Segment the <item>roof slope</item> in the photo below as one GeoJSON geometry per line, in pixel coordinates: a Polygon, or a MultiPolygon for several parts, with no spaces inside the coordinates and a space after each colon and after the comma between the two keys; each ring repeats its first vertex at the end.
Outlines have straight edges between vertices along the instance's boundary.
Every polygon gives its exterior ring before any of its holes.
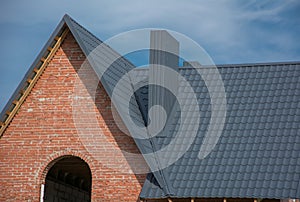
{"type": "MultiPolygon", "coordinates": [[[[197,96],[201,115],[201,121],[197,137],[191,145],[180,145],[184,147],[189,147],[188,151],[176,162],[164,170],[175,193],[174,197],[244,197],[255,198],[300,198],[300,123],[300,63],[270,64],[223,66],[218,67],[224,83],[227,100],[227,115],[224,129],[218,143],[212,152],[205,158],[201,160],[197,157],[206,131],[210,122],[211,112],[209,94],[204,82],[193,68],[181,68],[180,72],[191,84],[197,96]]],[[[149,173],[140,196],[144,198],[162,198],[165,194],[156,184],[155,178],[149,173]]],[[[163,138],[157,137],[155,143],[161,148],[168,145],[178,127],[180,110],[178,110],[171,124],[169,136],[163,138]]],[[[186,86],[182,81],[179,92],[187,105],[191,92],[185,92],[186,86]]],[[[147,75],[147,70],[138,70],[137,75],[147,75]]],[[[191,106],[186,109],[188,110],[195,107],[191,106]]],[[[184,106],[181,110],[185,110],[184,106]]]]}

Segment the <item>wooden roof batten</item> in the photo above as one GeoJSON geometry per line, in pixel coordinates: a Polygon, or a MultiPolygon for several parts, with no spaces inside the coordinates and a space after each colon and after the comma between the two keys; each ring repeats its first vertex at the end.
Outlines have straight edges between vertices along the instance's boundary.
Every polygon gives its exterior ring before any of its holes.
{"type": "Polygon", "coordinates": [[[41,58],[39,58],[40,61],[28,76],[26,79],[27,82],[25,84],[18,92],[18,96],[16,98],[11,104],[8,109],[5,113],[6,115],[3,120],[0,121],[0,136],[1,138],[5,130],[25,100],[43,72],[54,55],[60,46],[62,42],[68,33],[69,32],[69,28],[67,26],[63,26],[62,31],[57,34],[51,44],[46,50],[41,58]]]}

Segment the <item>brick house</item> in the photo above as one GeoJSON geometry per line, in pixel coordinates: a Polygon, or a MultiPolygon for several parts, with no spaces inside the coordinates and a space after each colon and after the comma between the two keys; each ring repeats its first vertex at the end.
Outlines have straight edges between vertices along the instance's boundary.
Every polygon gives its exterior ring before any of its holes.
{"type": "MultiPolygon", "coordinates": [[[[124,151],[139,155],[153,152],[167,146],[172,139],[178,124],[178,110],[169,109],[173,118],[167,121],[168,125],[160,136],[143,140],[131,137],[124,133],[131,133],[130,127],[119,112],[122,108],[111,104],[111,95],[115,84],[133,65],[121,56],[105,73],[99,82],[97,73],[87,56],[102,42],[66,14],[61,21],[9,101],[1,114],[0,143],[0,201],[224,201],[276,201],[300,198],[300,138],[299,134],[300,108],[300,62],[230,65],[217,65],[224,83],[227,99],[227,114],[223,132],[216,146],[210,154],[201,160],[197,158],[205,133],[209,128],[209,121],[212,117],[209,94],[204,82],[197,73],[188,63],[183,67],[176,67],[178,72],[190,82],[199,102],[201,121],[197,135],[191,145],[183,145],[189,148],[179,159],[168,167],[144,174],[138,170],[151,170],[151,159],[129,158],[124,151]],[[99,136],[87,135],[83,137],[81,133],[98,134],[97,127],[102,128],[99,136]],[[90,115],[94,117],[97,122],[91,122],[90,115]],[[74,107],[78,113],[74,113],[74,107]]],[[[136,89],[133,107],[138,113],[140,123],[147,125],[149,94],[152,90],[145,86],[136,89]]],[[[134,69],[134,77],[146,77],[150,74],[147,68],[134,69]]],[[[186,86],[179,85],[178,90],[185,93],[183,101],[189,106],[189,92],[185,92],[186,86]]],[[[108,54],[118,54],[107,46],[108,54]]],[[[182,122],[188,128],[194,126],[182,122]]],[[[216,126],[211,131],[217,130],[216,126]]]]}

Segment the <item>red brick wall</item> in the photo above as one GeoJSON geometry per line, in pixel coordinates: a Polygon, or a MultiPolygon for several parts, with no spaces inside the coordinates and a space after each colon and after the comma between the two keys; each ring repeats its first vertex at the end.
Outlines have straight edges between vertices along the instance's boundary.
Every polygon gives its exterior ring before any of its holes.
{"type": "MultiPolygon", "coordinates": [[[[115,166],[118,170],[127,169],[131,169],[132,165],[128,165],[127,160],[122,154],[121,150],[138,153],[138,150],[133,140],[118,129],[111,114],[111,107],[110,100],[103,87],[99,83],[96,93],[96,101],[91,103],[89,109],[83,108],[84,109],[94,111],[99,125],[107,140],[114,146],[106,148],[100,141],[95,145],[102,146],[102,150],[94,149],[92,155],[82,143],[75,126],[72,111],[74,88],[76,80],[82,83],[82,92],[89,98],[89,88],[85,81],[97,79],[91,69],[86,69],[86,77],[78,76],[78,72],[85,58],[83,53],[71,34],[69,33],[31,92],[6,130],[0,140],[0,201],[39,201],[40,193],[40,184],[44,183],[47,172],[55,162],[55,159],[65,155],[74,155],[80,157],[88,163],[92,173],[92,201],[137,201],[145,176],[144,174],[139,175],[122,173],[113,169],[115,166]],[[113,160],[109,166],[100,159],[104,156],[111,156],[113,160]],[[118,150],[118,152],[113,152],[113,150],[118,150]]],[[[98,139],[92,139],[89,137],[83,142],[94,144],[98,139]]],[[[83,122],[88,124],[89,119],[83,115],[83,122]]],[[[139,166],[146,166],[142,162],[139,166]]]]}

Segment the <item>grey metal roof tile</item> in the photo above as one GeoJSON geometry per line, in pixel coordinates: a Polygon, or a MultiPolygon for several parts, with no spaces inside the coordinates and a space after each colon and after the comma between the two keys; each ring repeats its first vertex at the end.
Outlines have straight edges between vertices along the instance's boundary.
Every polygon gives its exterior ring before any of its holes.
{"type": "MultiPolygon", "coordinates": [[[[202,196],[208,196],[211,194],[222,196],[247,196],[251,197],[264,196],[274,196],[274,188],[277,192],[285,187],[281,185],[277,188],[280,183],[284,181],[288,183],[287,178],[290,179],[287,173],[292,173],[291,176],[296,177],[292,170],[300,167],[295,161],[291,163],[289,159],[296,159],[299,155],[299,147],[292,145],[286,146],[300,140],[293,136],[299,128],[299,115],[295,118],[289,114],[299,114],[300,110],[289,110],[291,106],[297,109],[297,104],[292,104],[295,94],[288,91],[282,92],[273,90],[286,88],[285,83],[289,82],[293,79],[280,80],[284,83],[283,87],[278,86],[273,89],[273,84],[279,80],[274,78],[276,67],[272,66],[270,73],[263,68],[251,68],[247,71],[236,68],[222,69],[223,79],[230,79],[230,81],[224,81],[226,89],[228,93],[228,115],[227,120],[221,141],[222,143],[217,149],[218,151],[212,153],[212,158],[204,159],[202,164],[197,158],[197,150],[195,146],[192,153],[186,155],[195,160],[192,171],[185,173],[185,177],[190,173],[196,174],[197,170],[201,170],[201,175],[197,175],[200,181],[194,180],[194,184],[188,182],[188,187],[193,186],[201,187],[202,192],[196,192],[202,196]],[[249,75],[244,75],[236,76],[243,79],[251,78],[253,81],[242,82],[236,80],[232,81],[235,76],[230,76],[230,72],[241,73],[250,71],[255,76],[249,75]],[[245,90],[251,90],[247,96],[245,90]],[[258,70],[264,73],[257,74],[258,70]],[[288,138],[283,137],[283,132],[288,138]],[[243,86],[245,83],[251,86],[243,86]],[[281,102],[285,105],[277,104],[281,102]],[[196,169],[199,165],[201,169],[196,169]],[[266,179],[259,181],[256,179],[266,179]],[[235,188],[230,190],[228,187],[235,188]]],[[[202,102],[201,110],[205,112],[206,108],[210,104],[210,100],[202,102]]],[[[205,120],[201,123],[209,124],[209,116],[205,116],[205,120]]],[[[206,97],[203,95],[199,95],[200,100],[206,97]]],[[[281,191],[280,196],[288,194],[281,191]]],[[[197,92],[201,92],[199,85],[197,92]]],[[[201,126],[203,132],[206,127],[201,126]]],[[[186,190],[184,195],[189,195],[186,190]]],[[[196,189],[191,187],[190,191],[196,189]]],[[[188,180],[194,179],[194,175],[193,177],[188,180]]]]}

